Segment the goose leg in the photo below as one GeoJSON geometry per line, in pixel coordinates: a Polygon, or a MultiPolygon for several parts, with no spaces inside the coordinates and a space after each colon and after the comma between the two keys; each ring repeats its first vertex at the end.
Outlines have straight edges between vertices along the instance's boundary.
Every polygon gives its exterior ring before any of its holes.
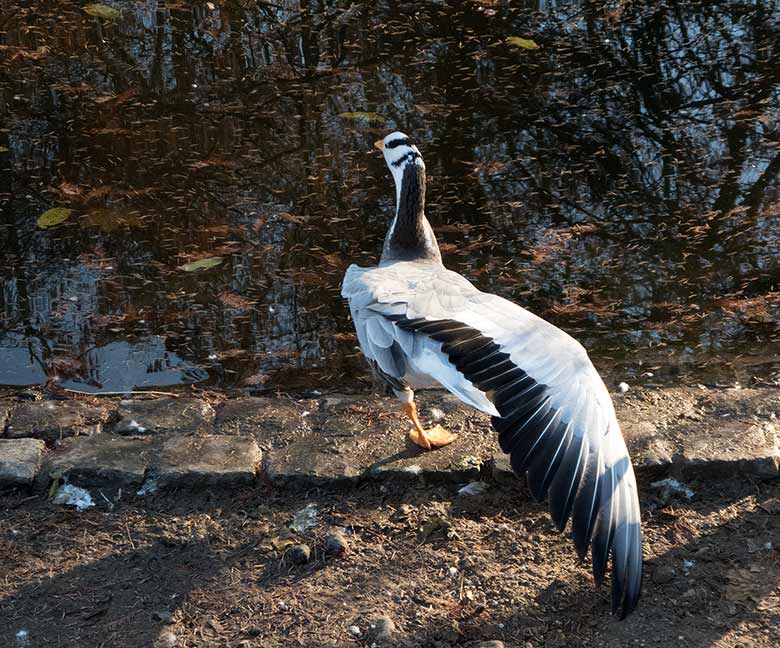
{"type": "Polygon", "coordinates": [[[436,447],[441,447],[450,444],[456,439],[456,435],[450,432],[440,425],[437,425],[427,430],[423,428],[417,415],[417,409],[414,401],[402,403],[404,411],[411,420],[414,426],[408,433],[410,439],[417,445],[429,450],[436,447]]]}

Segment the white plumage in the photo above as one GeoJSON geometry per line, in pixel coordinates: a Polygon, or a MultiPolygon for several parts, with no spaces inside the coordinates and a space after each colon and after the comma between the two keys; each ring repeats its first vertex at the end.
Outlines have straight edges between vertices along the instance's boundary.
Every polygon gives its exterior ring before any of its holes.
{"type": "Polygon", "coordinates": [[[389,382],[403,402],[412,402],[414,389],[443,386],[463,401],[491,416],[503,450],[509,453],[517,474],[527,473],[532,493],[539,499],[549,493],[552,517],[561,530],[572,517],[572,535],[581,558],[592,543],[593,569],[597,583],[604,577],[609,552],[612,556],[613,610],[624,616],[636,607],[641,587],[642,559],[641,519],[634,473],[608,392],[582,346],[566,333],[508,300],[479,291],[467,279],[443,267],[433,233],[424,215],[424,166],[417,150],[404,134],[387,135],[381,146],[396,182],[397,207],[379,267],[363,268],[353,265],[347,269],[341,294],[349,303],[361,348],[376,372],[389,382]]]}

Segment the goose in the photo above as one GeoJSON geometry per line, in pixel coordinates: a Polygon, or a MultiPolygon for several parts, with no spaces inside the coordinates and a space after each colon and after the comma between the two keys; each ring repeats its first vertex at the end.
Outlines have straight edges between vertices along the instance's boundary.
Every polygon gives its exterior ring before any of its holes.
{"type": "Polygon", "coordinates": [[[642,574],[641,517],[634,472],[609,393],[583,347],[566,333],[521,307],[497,295],[482,292],[461,275],[444,267],[434,232],[425,215],[426,168],[419,150],[408,135],[395,131],[374,144],[382,153],[395,182],[396,206],[377,267],[350,266],[345,273],[341,294],[348,302],[360,347],[374,373],[392,389],[412,425],[408,438],[426,450],[453,443],[456,436],[439,424],[426,430],[418,419],[414,390],[442,386],[465,403],[489,415],[502,451],[509,455],[513,471],[519,476],[526,474],[531,495],[539,501],[549,494],[550,514],[559,531],[563,531],[571,517],[571,534],[580,561],[591,547],[592,571],[597,586],[603,582],[611,554],[611,609],[621,620],[634,610],[640,597],[642,574]]]}

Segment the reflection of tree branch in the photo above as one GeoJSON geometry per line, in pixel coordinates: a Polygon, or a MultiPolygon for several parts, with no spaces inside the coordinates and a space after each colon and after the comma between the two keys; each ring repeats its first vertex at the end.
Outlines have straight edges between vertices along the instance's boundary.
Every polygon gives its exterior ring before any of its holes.
{"type": "Polygon", "coordinates": [[[780,153],[778,153],[766,168],[758,179],[746,193],[744,203],[750,207],[750,214],[754,214],[757,210],[759,206],[761,196],[772,179],[780,173],[780,153]]]}

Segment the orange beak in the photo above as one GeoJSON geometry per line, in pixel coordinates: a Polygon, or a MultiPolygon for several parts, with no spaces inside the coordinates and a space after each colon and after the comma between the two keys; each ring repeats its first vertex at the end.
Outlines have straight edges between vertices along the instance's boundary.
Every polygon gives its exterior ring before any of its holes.
{"type": "Polygon", "coordinates": [[[374,147],[381,151],[383,151],[384,147],[384,142],[383,140],[379,140],[374,143],[374,147]]]}

